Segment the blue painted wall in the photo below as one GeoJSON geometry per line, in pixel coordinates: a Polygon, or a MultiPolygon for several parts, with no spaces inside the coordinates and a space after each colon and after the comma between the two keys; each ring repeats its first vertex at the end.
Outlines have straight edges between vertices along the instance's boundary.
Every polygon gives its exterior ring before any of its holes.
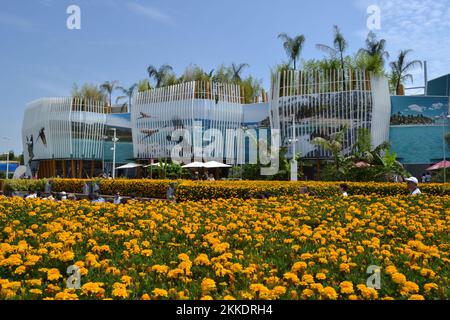
{"type": "MultiPolygon", "coordinates": [[[[450,132],[450,125],[448,119],[437,118],[443,115],[448,115],[449,107],[449,97],[433,97],[391,96],[392,112],[390,134],[390,141],[394,152],[397,153],[399,160],[406,165],[419,164],[432,164],[444,159],[443,141],[444,135],[450,132]]],[[[446,154],[450,159],[450,148],[446,145],[446,154]]]]}

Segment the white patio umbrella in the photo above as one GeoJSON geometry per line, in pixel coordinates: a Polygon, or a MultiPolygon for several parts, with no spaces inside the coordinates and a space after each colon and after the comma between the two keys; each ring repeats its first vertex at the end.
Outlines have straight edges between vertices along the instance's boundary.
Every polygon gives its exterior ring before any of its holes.
{"type": "Polygon", "coordinates": [[[211,161],[204,164],[205,169],[206,168],[230,168],[233,166],[225,164],[215,161],[211,161]]]}
{"type": "Polygon", "coordinates": [[[182,168],[203,168],[205,167],[205,163],[199,162],[195,162],[182,166],[182,168]]]}
{"type": "Polygon", "coordinates": [[[153,167],[161,166],[163,164],[161,163],[155,163],[151,164],[143,166],[144,168],[153,167]]]}
{"type": "Polygon", "coordinates": [[[128,163],[128,164],[115,168],[118,169],[131,169],[139,167],[141,167],[144,165],[133,163],[128,163]]]}

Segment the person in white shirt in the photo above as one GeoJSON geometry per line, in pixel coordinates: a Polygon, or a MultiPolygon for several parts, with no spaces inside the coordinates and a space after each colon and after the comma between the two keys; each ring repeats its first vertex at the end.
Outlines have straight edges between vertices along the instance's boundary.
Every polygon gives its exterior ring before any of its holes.
{"type": "Polygon", "coordinates": [[[348,185],[346,184],[341,184],[340,187],[340,192],[343,197],[348,197],[348,185]]]}
{"type": "Polygon", "coordinates": [[[115,194],[113,203],[116,204],[121,204],[122,202],[122,197],[120,197],[120,192],[117,191],[115,194]]]}
{"type": "Polygon", "coordinates": [[[417,178],[413,177],[411,177],[404,180],[407,182],[407,188],[408,188],[410,192],[410,196],[413,196],[422,194],[419,188],[418,187],[419,182],[417,178]]]}

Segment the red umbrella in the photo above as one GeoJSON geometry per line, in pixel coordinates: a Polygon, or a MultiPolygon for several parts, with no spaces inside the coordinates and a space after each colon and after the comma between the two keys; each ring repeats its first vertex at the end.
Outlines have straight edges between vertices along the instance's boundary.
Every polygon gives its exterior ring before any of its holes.
{"type": "Polygon", "coordinates": [[[446,168],[450,168],[450,162],[448,161],[442,161],[426,169],[426,171],[433,171],[442,169],[446,168]]]}

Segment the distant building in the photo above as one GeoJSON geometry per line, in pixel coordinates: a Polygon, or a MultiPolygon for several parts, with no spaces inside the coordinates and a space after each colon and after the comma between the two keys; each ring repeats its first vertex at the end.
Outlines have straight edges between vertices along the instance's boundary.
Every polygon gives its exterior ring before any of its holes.
{"type": "Polygon", "coordinates": [[[427,85],[427,96],[391,96],[391,114],[390,133],[389,140],[392,146],[393,151],[397,154],[399,161],[403,163],[408,171],[419,178],[424,173],[425,169],[438,162],[450,158],[450,149],[445,140],[445,135],[450,132],[450,123],[447,117],[449,114],[449,94],[450,96],[449,84],[450,74],[442,77],[429,81],[427,85]]]}
{"type": "Polygon", "coordinates": [[[22,135],[24,151],[24,161],[28,167],[29,175],[41,177],[62,177],[81,178],[94,177],[106,172],[112,160],[111,141],[111,133],[109,129],[113,127],[118,129],[119,142],[117,149],[117,164],[125,163],[133,157],[132,152],[131,132],[129,114],[113,114],[114,109],[107,107],[103,102],[88,101],[71,97],[69,98],[45,98],[34,101],[27,105],[22,126],[22,135]]]}
{"type": "Polygon", "coordinates": [[[358,130],[364,128],[371,132],[374,147],[390,140],[393,150],[410,171],[418,177],[426,167],[443,159],[446,153],[450,157],[450,150],[444,143],[444,136],[450,129],[447,117],[449,110],[449,75],[431,81],[427,84],[428,96],[389,96],[388,78],[375,76],[363,71],[349,69],[323,72],[284,71],[274,76],[269,97],[264,93],[249,104],[244,102],[241,86],[207,81],[195,81],[134,93],[131,108],[117,106],[109,107],[103,103],[73,98],[46,98],[37,100],[27,105],[22,128],[24,159],[30,175],[42,177],[61,177],[86,178],[112,172],[112,128],[117,130],[116,166],[134,161],[145,164],[162,159],[174,159],[186,163],[193,161],[214,160],[234,165],[255,161],[261,148],[261,140],[271,143],[272,133],[279,132],[281,144],[287,151],[286,157],[292,157],[294,142],[295,149],[302,157],[316,162],[316,168],[309,168],[308,177],[319,177],[321,162],[331,160],[331,154],[311,142],[317,137],[328,137],[346,128],[342,152],[349,155],[356,142],[358,130]]]}

